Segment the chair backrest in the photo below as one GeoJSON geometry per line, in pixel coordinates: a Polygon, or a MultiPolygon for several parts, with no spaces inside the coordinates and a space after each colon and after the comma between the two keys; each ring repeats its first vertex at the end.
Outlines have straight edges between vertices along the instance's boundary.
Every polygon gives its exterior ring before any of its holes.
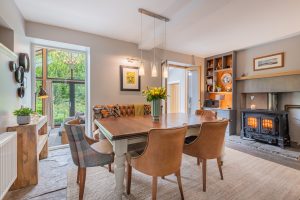
{"type": "Polygon", "coordinates": [[[135,166],[144,173],[153,176],[162,176],[170,174],[175,172],[179,170],[181,165],[182,155],[185,135],[188,127],[177,127],[179,128],[161,129],[153,129],[149,131],[148,139],[148,143],[146,148],[143,154],[138,158],[141,161],[136,163],[139,166],[135,166]]]}
{"type": "Polygon", "coordinates": [[[228,120],[219,120],[221,121],[211,122],[203,122],[201,126],[199,135],[196,140],[189,144],[185,146],[185,151],[188,151],[190,155],[191,155],[205,159],[212,159],[220,157],[222,153],[222,149],[224,144],[225,134],[228,123],[228,120]]]}
{"type": "Polygon", "coordinates": [[[196,110],[195,113],[197,115],[199,115],[207,117],[213,117],[217,118],[217,112],[209,110],[205,110],[201,109],[200,110],[196,110]]]}
{"type": "Polygon", "coordinates": [[[78,166],[83,167],[85,166],[85,160],[83,152],[84,151],[88,150],[90,147],[90,146],[84,137],[85,132],[85,128],[84,124],[80,124],[78,119],[74,119],[76,120],[72,120],[65,123],[65,129],[68,137],[70,150],[71,150],[71,153],[74,164],[78,166]]]}

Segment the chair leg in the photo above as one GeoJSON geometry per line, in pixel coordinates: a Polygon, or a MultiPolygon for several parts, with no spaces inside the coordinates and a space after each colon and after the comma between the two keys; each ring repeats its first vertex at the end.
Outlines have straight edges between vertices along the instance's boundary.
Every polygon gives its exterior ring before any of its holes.
{"type": "Polygon", "coordinates": [[[223,180],[223,176],[222,167],[222,163],[221,158],[217,158],[217,162],[220,174],[221,178],[221,180],[223,180]]]}
{"type": "Polygon", "coordinates": [[[152,200],[156,200],[157,190],[157,177],[153,177],[152,182],[152,200]]]}
{"type": "Polygon", "coordinates": [[[207,164],[206,159],[202,159],[202,170],[203,184],[203,191],[206,192],[206,166],[207,164]]]}
{"type": "Polygon", "coordinates": [[[165,179],[165,176],[160,177],[163,179],[165,179]]]}
{"type": "Polygon", "coordinates": [[[180,169],[179,171],[175,173],[175,174],[177,178],[178,186],[180,191],[181,197],[182,200],[184,200],[184,196],[182,186],[181,178],[180,169]]]}
{"type": "Polygon", "coordinates": [[[197,165],[200,166],[200,158],[197,158],[197,165]]]}
{"type": "Polygon", "coordinates": [[[77,174],[77,181],[76,181],[78,185],[79,181],[80,171],[80,167],[78,167],[77,174]]]}
{"type": "Polygon", "coordinates": [[[86,168],[80,168],[80,179],[79,184],[80,182],[79,187],[80,187],[79,194],[79,200],[82,200],[83,198],[85,185],[86,173],[86,168]]]}
{"type": "Polygon", "coordinates": [[[108,164],[108,168],[109,172],[112,172],[112,169],[111,164],[108,164]]]}
{"type": "Polygon", "coordinates": [[[126,187],[127,185],[126,190],[126,191],[129,196],[131,189],[131,184],[132,170],[132,165],[131,167],[129,163],[127,163],[127,183],[126,187]]]}

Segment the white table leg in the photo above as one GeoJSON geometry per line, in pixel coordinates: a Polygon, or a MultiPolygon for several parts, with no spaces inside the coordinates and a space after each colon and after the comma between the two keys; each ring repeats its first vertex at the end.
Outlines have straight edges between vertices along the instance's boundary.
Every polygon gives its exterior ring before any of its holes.
{"type": "Polygon", "coordinates": [[[125,164],[127,149],[128,143],[127,139],[123,139],[125,140],[119,140],[113,141],[113,146],[115,155],[115,159],[114,161],[115,165],[114,169],[115,179],[116,183],[115,188],[116,199],[121,200],[124,190],[124,184],[125,168],[125,164]]]}

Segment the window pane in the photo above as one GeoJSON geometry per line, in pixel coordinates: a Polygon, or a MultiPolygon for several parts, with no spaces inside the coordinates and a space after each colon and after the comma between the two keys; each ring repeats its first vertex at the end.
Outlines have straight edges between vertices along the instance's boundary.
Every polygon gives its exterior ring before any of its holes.
{"type": "Polygon", "coordinates": [[[73,73],[73,79],[80,80],[85,80],[85,71],[86,59],[86,55],[83,53],[78,53],[76,57],[75,56],[74,64],[75,62],[73,73]]]}
{"type": "Polygon", "coordinates": [[[53,92],[53,111],[54,123],[55,125],[59,125],[63,122],[65,118],[69,117],[70,105],[69,94],[70,96],[69,84],[67,83],[54,83],[52,84],[53,92]]]}
{"type": "Polygon", "coordinates": [[[68,58],[68,52],[60,50],[50,49],[48,49],[47,54],[47,74],[48,78],[56,78],[67,79],[71,79],[71,71],[69,66],[66,62],[66,61],[68,58]]]}
{"type": "Polygon", "coordinates": [[[35,52],[34,61],[35,69],[36,77],[37,77],[41,78],[42,76],[42,64],[43,60],[42,55],[42,49],[37,50],[35,52]]]}
{"type": "Polygon", "coordinates": [[[85,84],[75,84],[75,112],[85,112],[85,84]]]}
{"type": "Polygon", "coordinates": [[[40,80],[36,80],[36,92],[37,90],[36,95],[36,112],[41,115],[42,115],[42,99],[38,98],[38,96],[37,96],[39,92],[40,86],[42,86],[42,81],[40,80]]]}

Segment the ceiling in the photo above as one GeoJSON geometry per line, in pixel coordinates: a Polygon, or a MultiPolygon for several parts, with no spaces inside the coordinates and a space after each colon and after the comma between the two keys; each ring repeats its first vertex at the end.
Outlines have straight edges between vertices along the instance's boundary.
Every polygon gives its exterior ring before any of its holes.
{"type": "MultiPolygon", "coordinates": [[[[69,0],[14,0],[26,20],[31,21],[68,28],[109,37],[130,42],[139,43],[141,48],[146,49],[153,48],[153,20],[149,17],[143,17],[143,41],[140,43],[140,15],[137,10],[143,8],[170,18],[170,22],[167,23],[167,49],[178,52],[196,55],[204,57],[233,50],[241,49],[288,37],[300,33],[300,0],[162,0],[69,0]]],[[[162,43],[164,36],[164,23],[158,20],[156,23],[157,36],[156,34],[157,41],[156,46],[163,47],[162,43]]]]}

